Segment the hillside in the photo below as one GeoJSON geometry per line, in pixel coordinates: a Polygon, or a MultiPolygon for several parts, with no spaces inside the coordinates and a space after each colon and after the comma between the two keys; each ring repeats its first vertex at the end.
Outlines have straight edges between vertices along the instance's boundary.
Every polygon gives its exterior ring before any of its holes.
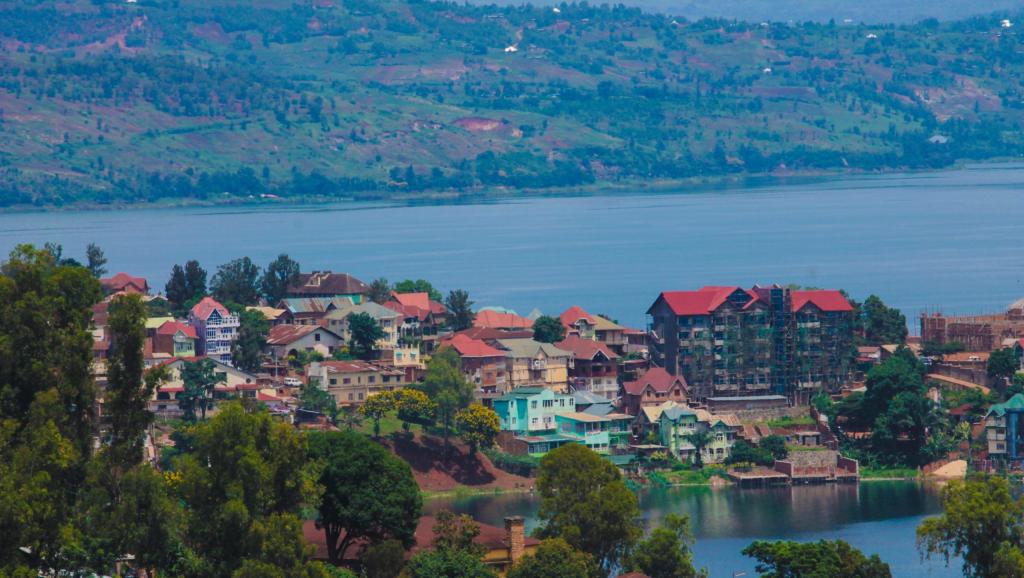
{"type": "Polygon", "coordinates": [[[891,26],[680,21],[634,9],[570,6],[562,9],[477,7],[417,0],[258,0],[254,1],[140,0],[0,1],[0,205],[47,205],[275,196],[372,197],[445,190],[474,194],[496,187],[548,188],[611,182],[753,173],[945,166],[955,160],[1017,155],[1024,151],[1020,130],[1024,44],[1018,30],[988,16],[957,22],[891,26]]]}

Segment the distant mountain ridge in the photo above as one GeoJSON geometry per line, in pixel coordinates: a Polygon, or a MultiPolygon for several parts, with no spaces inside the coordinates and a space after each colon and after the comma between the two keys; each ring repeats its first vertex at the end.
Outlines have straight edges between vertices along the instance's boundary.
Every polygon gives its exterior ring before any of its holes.
{"type": "Polygon", "coordinates": [[[1014,15],[977,17],[950,23],[928,21],[912,25],[796,24],[702,20],[690,22],[626,7],[484,7],[419,0],[262,0],[251,2],[175,0],[0,1],[0,206],[243,199],[304,196],[337,198],[454,193],[473,196],[494,189],[542,189],[753,174],[941,167],[958,160],[1017,156],[1023,153],[1024,42],[1014,15]]]}

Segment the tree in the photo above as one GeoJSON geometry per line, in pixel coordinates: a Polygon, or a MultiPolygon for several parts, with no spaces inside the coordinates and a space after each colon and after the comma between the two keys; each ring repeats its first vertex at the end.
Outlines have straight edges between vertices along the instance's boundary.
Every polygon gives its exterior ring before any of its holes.
{"type": "Polygon", "coordinates": [[[200,411],[201,418],[205,421],[207,410],[213,402],[213,395],[216,384],[225,381],[225,376],[217,374],[215,363],[207,357],[196,361],[183,361],[180,376],[183,382],[184,391],[179,394],[178,400],[186,421],[194,421],[196,417],[196,409],[200,411]]]}
{"type": "Polygon", "coordinates": [[[775,459],[770,451],[764,449],[744,440],[736,440],[730,450],[729,455],[725,461],[727,464],[750,463],[761,465],[772,465],[775,459]]]}
{"type": "Polygon", "coordinates": [[[563,340],[565,335],[565,328],[559,319],[548,316],[540,316],[535,321],[533,325],[534,340],[544,343],[554,343],[563,340]]]}
{"type": "Polygon", "coordinates": [[[145,328],[146,308],[139,295],[123,295],[113,300],[109,307],[108,327],[111,337],[111,345],[107,363],[108,379],[104,403],[105,414],[109,420],[109,450],[113,457],[112,466],[126,470],[142,461],[145,430],[154,418],[147,405],[156,385],[154,382],[144,379],[145,366],[143,352],[143,346],[146,339],[145,328]]]}
{"type": "Polygon", "coordinates": [[[459,410],[468,406],[473,399],[473,385],[466,381],[462,374],[460,367],[461,363],[457,353],[451,348],[444,348],[432,357],[428,363],[423,385],[423,391],[437,404],[437,416],[442,424],[446,458],[448,448],[450,432],[454,416],[459,410]]]}
{"type": "Polygon", "coordinates": [[[173,461],[173,494],[182,502],[187,514],[184,539],[194,550],[203,577],[228,578],[249,562],[259,562],[258,567],[246,566],[248,575],[293,576],[306,576],[309,551],[302,542],[301,523],[294,516],[303,507],[316,502],[318,486],[315,464],[309,460],[306,437],[289,424],[274,420],[265,410],[247,412],[239,401],[224,405],[212,419],[192,427],[190,448],[173,461]]]}
{"type": "Polygon", "coordinates": [[[443,297],[441,293],[433,287],[431,283],[422,279],[415,280],[415,281],[407,279],[399,282],[394,285],[394,291],[397,293],[427,293],[430,299],[436,301],[441,301],[443,297]]]}
{"type": "Polygon", "coordinates": [[[876,555],[868,557],[842,540],[830,541],[822,540],[818,542],[801,543],[789,541],[755,541],[744,549],[742,553],[757,560],[756,570],[761,574],[762,578],[891,578],[890,568],[876,555]]]}
{"type": "Polygon", "coordinates": [[[538,547],[536,554],[525,556],[511,568],[508,574],[508,578],[591,578],[599,572],[590,556],[574,549],[566,542],[558,537],[542,541],[538,547]]]}
{"type": "Polygon", "coordinates": [[[184,306],[185,302],[191,298],[188,288],[184,269],[179,264],[173,264],[170,278],[165,286],[165,293],[167,300],[176,308],[181,310],[184,306]]]}
{"type": "Polygon", "coordinates": [[[314,432],[309,439],[311,455],[321,464],[319,483],[325,489],[319,509],[319,522],[325,531],[329,556],[332,562],[338,562],[349,547],[363,541],[374,544],[391,539],[399,541],[404,547],[410,547],[414,541],[414,533],[421,513],[422,499],[409,465],[363,435],[353,432],[314,432]]]}
{"type": "Polygon", "coordinates": [[[221,265],[211,281],[211,287],[213,295],[218,301],[236,303],[242,305],[255,305],[259,299],[259,283],[260,269],[246,256],[221,265]]]}
{"type": "Polygon", "coordinates": [[[361,561],[366,578],[398,578],[405,565],[405,549],[401,541],[393,539],[389,539],[369,547],[362,556],[361,561]]]}
{"type": "Polygon", "coordinates": [[[458,331],[464,330],[472,327],[475,315],[472,310],[473,302],[469,298],[469,294],[464,290],[459,289],[451,291],[445,301],[445,305],[451,313],[453,330],[458,331]]]}
{"type": "Polygon", "coordinates": [[[487,448],[491,447],[500,431],[500,419],[495,411],[478,403],[474,403],[455,413],[455,425],[459,432],[460,437],[470,446],[472,454],[476,452],[480,447],[487,448]]]}
{"type": "Polygon", "coordinates": [[[403,421],[403,429],[408,431],[412,423],[424,426],[434,423],[437,406],[424,392],[410,388],[405,388],[394,392],[398,418],[403,421]]]}
{"type": "Polygon", "coordinates": [[[904,343],[908,333],[906,317],[897,309],[887,307],[878,296],[870,295],[862,305],[865,340],[868,344],[875,345],[897,343],[904,343]]]}
{"type": "Polygon", "coordinates": [[[391,286],[386,278],[381,277],[374,280],[369,286],[369,290],[368,295],[369,299],[375,303],[382,304],[390,300],[391,298],[391,286]]]}
{"type": "Polygon", "coordinates": [[[249,553],[239,568],[231,574],[231,578],[330,578],[330,572],[322,563],[311,561],[315,548],[306,544],[302,532],[302,522],[295,514],[273,513],[266,518],[255,521],[250,529],[245,546],[249,553]]]}
{"type": "Polygon", "coordinates": [[[543,538],[560,537],[577,549],[590,554],[604,571],[608,572],[619,563],[640,537],[641,530],[638,525],[639,509],[637,498],[626,486],[617,468],[585,446],[578,444],[567,444],[548,453],[542,458],[536,485],[540,499],[539,518],[543,524],[539,532],[543,538]]]}
{"type": "Polygon", "coordinates": [[[653,530],[647,538],[639,542],[628,558],[627,566],[652,578],[694,578],[708,575],[705,571],[698,572],[694,567],[690,548],[694,541],[690,528],[688,517],[670,513],[665,516],[661,526],[653,530]]]}
{"type": "Polygon", "coordinates": [[[186,295],[185,301],[201,298],[207,293],[207,273],[196,260],[188,260],[184,267],[186,295]]]}
{"type": "Polygon", "coordinates": [[[999,378],[1008,379],[1013,377],[1020,368],[1020,361],[1017,356],[1014,348],[1003,348],[992,351],[987,362],[987,375],[992,378],[999,378]]]}
{"type": "Polygon", "coordinates": [[[289,286],[297,283],[300,273],[300,265],[286,254],[281,254],[268,265],[260,282],[260,288],[266,301],[273,307],[285,297],[289,286]]]}
{"type": "Polygon", "coordinates": [[[965,480],[953,480],[941,489],[940,496],[943,512],[940,516],[927,519],[917,528],[918,549],[926,556],[942,555],[948,563],[953,556],[962,557],[964,577],[983,578],[1008,575],[996,572],[997,562],[1006,565],[1019,555],[1024,527],[1024,502],[1015,497],[1009,481],[999,476],[973,475],[965,480]]]}
{"type": "Polygon", "coordinates": [[[772,434],[761,439],[759,443],[760,448],[769,452],[772,456],[774,460],[783,460],[788,456],[789,452],[785,440],[782,436],[776,434],[772,434]]]}
{"type": "Polygon", "coordinates": [[[694,447],[694,463],[699,468],[703,468],[703,450],[711,443],[712,439],[711,434],[706,431],[696,431],[683,437],[694,447]]]}
{"type": "Polygon", "coordinates": [[[252,373],[257,372],[261,369],[263,361],[263,351],[266,346],[266,342],[269,331],[269,323],[262,313],[255,310],[243,309],[239,315],[240,324],[237,337],[232,346],[232,359],[235,366],[245,371],[252,373]]]}
{"type": "Polygon", "coordinates": [[[435,535],[434,550],[429,550],[419,553],[410,560],[405,573],[409,578],[495,578],[496,574],[482,561],[483,549],[473,542],[480,531],[479,526],[467,515],[456,516],[448,510],[443,510],[436,515],[436,521],[433,531],[435,535]]]}
{"type": "Polygon", "coordinates": [[[86,248],[86,267],[94,278],[100,278],[107,273],[106,265],[107,260],[102,249],[96,243],[89,243],[86,248]]]}
{"type": "MultiPolygon", "coordinates": [[[[866,391],[860,404],[851,406],[858,420],[872,426],[871,449],[877,460],[888,463],[917,465],[928,459],[922,451],[927,440],[928,428],[936,418],[935,411],[926,395],[927,391],[922,377],[924,368],[910,350],[902,346],[887,360],[869,371],[866,381],[866,391]]],[[[856,403],[850,400],[847,405],[856,403]]]]}
{"type": "Polygon", "coordinates": [[[363,416],[368,417],[374,421],[374,436],[380,436],[380,420],[389,413],[396,409],[396,405],[394,395],[390,392],[382,392],[382,393],[368,397],[360,407],[359,411],[363,416]]]}
{"type": "Polygon", "coordinates": [[[349,314],[347,320],[350,336],[351,352],[359,359],[367,360],[371,358],[378,342],[385,337],[384,331],[372,316],[364,312],[349,314]]]}
{"type": "Polygon", "coordinates": [[[333,420],[337,412],[337,407],[335,399],[330,393],[319,387],[314,383],[305,383],[300,390],[299,400],[300,408],[321,413],[333,420]]]}

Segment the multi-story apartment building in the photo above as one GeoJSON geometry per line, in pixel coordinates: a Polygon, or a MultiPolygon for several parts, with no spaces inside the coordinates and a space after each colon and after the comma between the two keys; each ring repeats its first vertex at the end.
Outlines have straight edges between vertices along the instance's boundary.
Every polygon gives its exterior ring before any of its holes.
{"type": "Polygon", "coordinates": [[[557,348],[574,354],[569,361],[569,383],[574,391],[586,391],[594,393],[609,400],[619,398],[618,367],[618,356],[608,346],[601,342],[583,338],[577,335],[568,335],[564,340],[555,344],[557,348]]]}
{"type": "Polygon", "coordinates": [[[197,338],[196,343],[196,353],[201,356],[206,356],[225,363],[232,363],[232,357],[231,352],[233,343],[237,337],[240,321],[239,317],[230,313],[226,307],[210,297],[205,297],[192,308],[189,314],[189,325],[195,329],[197,338]]]}
{"type": "Polygon", "coordinates": [[[1024,395],[1018,393],[1005,402],[991,406],[985,417],[985,424],[987,448],[990,458],[996,460],[1008,460],[1012,462],[1017,462],[1024,457],[1024,430],[1024,426],[1021,422],[1021,418],[1024,414],[1024,395]]]}
{"type": "Polygon", "coordinates": [[[831,290],[793,290],[777,286],[748,289],[737,287],[705,287],[695,291],[663,292],[648,310],[650,318],[649,344],[652,361],[670,373],[684,378],[693,397],[756,395],[771,393],[785,395],[793,402],[805,403],[814,391],[821,388],[835,390],[848,381],[855,356],[853,309],[840,292],[831,290]]]}

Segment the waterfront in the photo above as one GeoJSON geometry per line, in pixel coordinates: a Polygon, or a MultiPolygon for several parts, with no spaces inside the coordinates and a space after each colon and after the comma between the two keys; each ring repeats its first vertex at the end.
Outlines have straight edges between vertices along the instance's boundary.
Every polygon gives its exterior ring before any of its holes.
{"type": "Polygon", "coordinates": [[[1019,246],[1024,227],[1024,165],[978,165],[950,171],[839,178],[807,183],[606,195],[512,199],[484,204],[404,205],[361,203],[318,206],[187,208],[0,214],[0,249],[6,253],[17,243],[61,242],[70,256],[80,257],[86,243],[96,241],[105,251],[113,269],[147,277],[154,288],[162,289],[172,264],[196,258],[212,273],[218,264],[246,254],[262,265],[284,251],[310,269],[344,270],[368,281],[381,275],[393,280],[424,277],[443,289],[467,288],[477,306],[504,305],[525,314],[535,307],[554,314],[575,303],[635,326],[644,324],[644,312],[660,290],[694,288],[709,284],[797,283],[808,286],[844,288],[859,300],[874,292],[912,317],[923,309],[940,307],[949,312],[997,311],[1024,294],[1024,255],[1019,246]]]}
{"type": "MultiPolygon", "coordinates": [[[[876,553],[890,565],[894,577],[953,577],[961,575],[959,560],[953,560],[948,568],[941,559],[922,561],[915,545],[915,530],[921,520],[940,511],[937,486],[914,481],[877,481],[855,484],[804,486],[758,489],[692,487],[658,488],[641,491],[640,502],[648,528],[668,512],[688,514],[697,540],[694,550],[697,565],[709,568],[711,578],[728,577],[734,572],[747,572],[747,576],[756,576],[753,561],[739,552],[756,539],[787,539],[803,541],[844,539],[867,554],[876,553]]],[[[536,526],[537,498],[528,493],[431,500],[426,505],[431,513],[443,508],[473,515],[479,521],[500,526],[505,515],[526,516],[528,530],[536,526]]]]}

